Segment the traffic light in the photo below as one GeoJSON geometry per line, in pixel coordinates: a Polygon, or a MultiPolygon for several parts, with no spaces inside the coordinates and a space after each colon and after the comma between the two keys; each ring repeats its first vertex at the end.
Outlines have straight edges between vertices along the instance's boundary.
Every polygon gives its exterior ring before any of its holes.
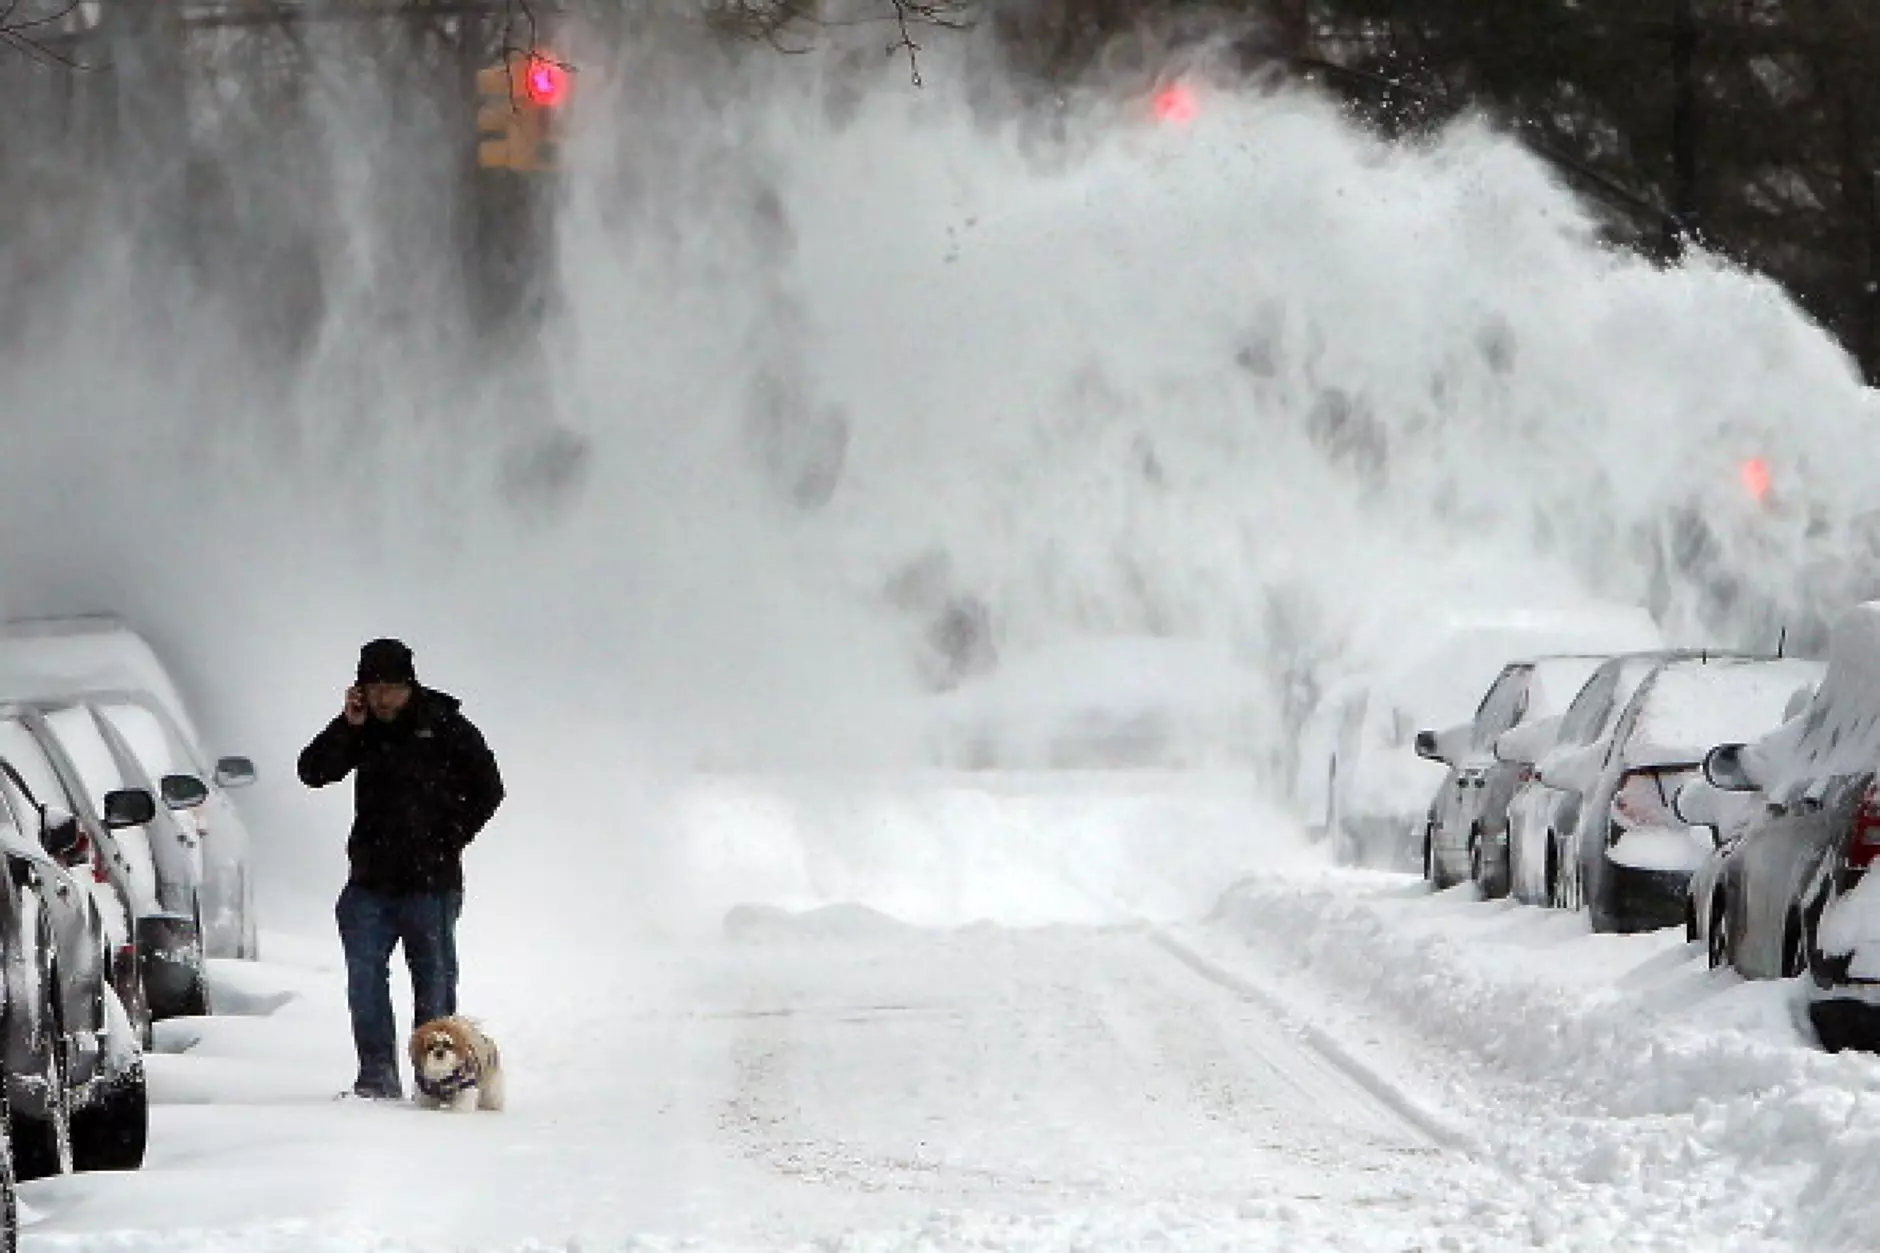
{"type": "Polygon", "coordinates": [[[1167,85],[1156,92],[1151,101],[1151,111],[1158,122],[1165,124],[1184,124],[1194,121],[1199,113],[1199,102],[1195,89],[1185,82],[1178,81],[1167,85]]]}
{"type": "Polygon", "coordinates": [[[478,97],[479,167],[529,172],[551,172],[559,168],[559,133],[569,96],[568,67],[543,49],[509,52],[502,61],[479,71],[475,79],[478,97]]]}
{"type": "Polygon", "coordinates": [[[1757,456],[1744,460],[1739,467],[1739,477],[1743,486],[1749,495],[1759,504],[1766,502],[1770,494],[1772,480],[1769,465],[1764,458],[1757,456]]]}

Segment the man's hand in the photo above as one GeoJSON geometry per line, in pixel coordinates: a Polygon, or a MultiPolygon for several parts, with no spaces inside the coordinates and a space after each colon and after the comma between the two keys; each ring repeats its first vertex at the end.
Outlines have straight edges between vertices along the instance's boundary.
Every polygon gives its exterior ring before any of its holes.
{"type": "Polygon", "coordinates": [[[346,692],[343,716],[348,724],[356,727],[364,725],[367,717],[367,708],[363,690],[358,686],[351,686],[346,692]]]}

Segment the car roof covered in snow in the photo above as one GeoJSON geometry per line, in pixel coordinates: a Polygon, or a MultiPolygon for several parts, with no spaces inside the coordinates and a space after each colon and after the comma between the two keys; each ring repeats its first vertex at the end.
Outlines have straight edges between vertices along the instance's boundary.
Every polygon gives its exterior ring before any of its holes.
{"type": "Polygon", "coordinates": [[[1569,654],[1532,659],[1533,673],[1530,682],[1526,720],[1546,718],[1565,711],[1591,676],[1608,658],[1609,654],[1569,654]]]}
{"type": "Polygon", "coordinates": [[[0,624],[0,699],[31,700],[70,696],[100,690],[131,690],[149,692],[170,710],[193,745],[201,743],[199,733],[172,679],[148,642],[127,624],[107,614],[65,618],[17,620],[0,624]]]}
{"type": "Polygon", "coordinates": [[[1752,743],[1741,756],[1746,772],[1771,799],[1783,799],[1819,780],[1880,769],[1880,602],[1867,602],[1851,608],[1834,625],[1825,674],[1810,700],[1794,717],[1752,743]]]}
{"type": "Polygon", "coordinates": [[[1797,693],[1821,681],[1824,664],[1804,659],[1723,657],[1672,659],[1651,676],[1634,696],[1634,711],[1622,750],[1627,764],[1698,764],[1717,744],[1755,738],[1779,725],[1797,693]]]}
{"type": "MultiPolygon", "coordinates": [[[[1595,653],[1580,676],[1581,683],[1607,654],[1662,646],[1657,629],[1642,611],[1627,610],[1576,617],[1550,614],[1514,615],[1505,620],[1459,627],[1383,672],[1374,688],[1429,729],[1443,729],[1470,720],[1489,687],[1509,663],[1595,653]]],[[[1576,683],[1559,698],[1560,709],[1572,699],[1580,684],[1576,683]]]]}

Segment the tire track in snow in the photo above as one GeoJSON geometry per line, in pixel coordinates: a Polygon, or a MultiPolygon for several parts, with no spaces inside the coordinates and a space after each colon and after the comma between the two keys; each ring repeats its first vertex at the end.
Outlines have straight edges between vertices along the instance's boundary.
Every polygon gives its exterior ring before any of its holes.
{"type": "Polygon", "coordinates": [[[1426,1108],[1355,1055],[1328,1032],[1300,1016],[1271,991],[1203,955],[1167,931],[1158,929],[1151,933],[1152,942],[1195,975],[1258,1006],[1295,1033],[1330,1066],[1360,1087],[1398,1118],[1406,1127],[1433,1145],[1478,1157],[1481,1148],[1475,1137],[1426,1108]]]}

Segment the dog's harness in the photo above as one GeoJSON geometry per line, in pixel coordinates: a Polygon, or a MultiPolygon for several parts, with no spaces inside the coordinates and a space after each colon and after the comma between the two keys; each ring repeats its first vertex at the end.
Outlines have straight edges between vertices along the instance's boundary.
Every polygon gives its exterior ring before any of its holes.
{"type": "Polygon", "coordinates": [[[422,1094],[435,1100],[445,1101],[478,1085],[480,1075],[475,1056],[466,1058],[451,1072],[439,1080],[430,1080],[420,1073],[415,1076],[416,1086],[422,1094]]]}

